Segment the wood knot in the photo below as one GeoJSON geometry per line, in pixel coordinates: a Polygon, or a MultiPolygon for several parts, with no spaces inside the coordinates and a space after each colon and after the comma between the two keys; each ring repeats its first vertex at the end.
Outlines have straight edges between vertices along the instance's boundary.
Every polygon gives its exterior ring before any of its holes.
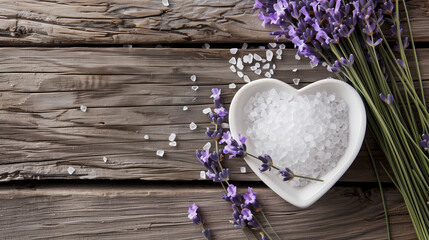
{"type": "Polygon", "coordinates": [[[30,33],[30,31],[27,27],[23,26],[15,26],[11,28],[10,27],[11,36],[14,37],[22,37],[30,33]]]}

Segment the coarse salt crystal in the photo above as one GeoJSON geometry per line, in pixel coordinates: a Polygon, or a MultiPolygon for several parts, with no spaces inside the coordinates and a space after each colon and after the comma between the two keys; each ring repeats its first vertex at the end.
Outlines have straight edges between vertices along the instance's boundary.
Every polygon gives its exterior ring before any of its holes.
{"type": "Polygon", "coordinates": [[[276,52],[277,55],[282,55],[282,51],[283,53],[282,49],[278,49],[276,52]]]}
{"type": "Polygon", "coordinates": [[[75,172],[75,168],[74,168],[70,166],[70,168],[69,166],[67,170],[69,174],[70,175],[71,175],[75,172]]]}
{"type": "Polygon", "coordinates": [[[249,58],[248,62],[250,65],[253,61],[253,54],[250,53],[248,54],[249,58]]]}
{"type": "Polygon", "coordinates": [[[256,53],[254,55],[254,59],[257,61],[261,61],[262,59],[262,57],[256,53]]]}
{"type": "Polygon", "coordinates": [[[258,70],[254,70],[256,71],[254,73],[258,75],[259,75],[263,72],[262,71],[261,69],[256,69],[258,70]]]}
{"type": "Polygon", "coordinates": [[[300,81],[300,78],[293,78],[293,83],[296,85],[298,85],[300,81]]]}
{"type": "Polygon", "coordinates": [[[194,91],[197,91],[199,87],[197,86],[193,86],[190,88],[194,91]]]}
{"type": "Polygon", "coordinates": [[[230,51],[230,53],[235,55],[237,53],[238,49],[239,48],[231,48],[230,51]]]}
{"type": "Polygon", "coordinates": [[[196,75],[191,75],[190,80],[194,82],[196,81],[196,75]]]}
{"type": "Polygon", "coordinates": [[[237,71],[237,75],[241,78],[245,75],[240,71],[237,71]]]}
{"type": "Polygon", "coordinates": [[[247,49],[248,48],[248,44],[247,43],[243,43],[242,48],[243,49],[247,49]]]}
{"type": "Polygon", "coordinates": [[[295,56],[295,59],[299,61],[300,59],[301,61],[301,58],[297,53],[295,56]]]}
{"type": "Polygon", "coordinates": [[[327,63],[326,62],[322,62],[322,66],[325,67],[327,66],[327,63]]]}
{"type": "Polygon", "coordinates": [[[250,82],[250,78],[246,75],[245,74],[243,78],[245,82],[249,83],[250,82]]]}
{"type": "Polygon", "coordinates": [[[265,63],[266,61],[267,60],[263,58],[261,61],[263,62],[261,63],[265,63]]]}
{"type": "Polygon", "coordinates": [[[246,55],[244,56],[243,57],[243,63],[248,63],[249,61],[249,57],[250,56],[246,55]]]}
{"type": "Polygon", "coordinates": [[[242,58],[238,58],[237,61],[237,65],[236,65],[238,69],[242,70],[244,68],[243,63],[241,59],[242,58]]]}
{"type": "Polygon", "coordinates": [[[108,160],[107,157],[103,157],[103,161],[105,164],[108,160]]]}
{"type": "Polygon", "coordinates": [[[270,72],[266,72],[265,75],[267,78],[271,78],[271,76],[270,72]]]}
{"type": "Polygon", "coordinates": [[[273,69],[270,69],[269,71],[272,76],[274,73],[273,69]]]}
{"type": "Polygon", "coordinates": [[[82,112],[86,112],[87,111],[87,107],[83,105],[82,106],[81,104],[80,109],[82,112]]]}
{"type": "Polygon", "coordinates": [[[262,66],[264,67],[261,68],[265,69],[269,69],[270,67],[270,63],[268,63],[262,66]]]}
{"type": "Polygon", "coordinates": [[[234,83],[232,83],[228,85],[230,89],[235,89],[236,88],[236,84],[234,83]]]}
{"type": "Polygon", "coordinates": [[[202,47],[204,49],[210,49],[210,45],[208,43],[204,43],[202,47]]]}
{"type": "Polygon", "coordinates": [[[203,114],[207,114],[211,112],[212,112],[211,108],[206,108],[202,110],[203,114]]]}
{"type": "Polygon", "coordinates": [[[314,68],[318,66],[318,62],[312,62],[311,60],[310,65],[313,69],[314,68]]]}
{"type": "Polygon", "coordinates": [[[144,139],[147,140],[149,139],[149,135],[144,135],[144,139]]]}
{"type": "Polygon", "coordinates": [[[272,48],[274,48],[278,45],[275,43],[270,43],[268,45],[272,48]]]}
{"type": "Polygon", "coordinates": [[[297,72],[298,70],[299,69],[295,68],[291,71],[293,72],[297,72]]]}
{"type": "Polygon", "coordinates": [[[177,142],[175,141],[171,141],[170,143],[169,141],[169,146],[174,147],[178,146],[177,145],[177,142]]]}
{"type": "Polygon", "coordinates": [[[247,172],[246,167],[240,167],[240,173],[246,173],[247,172]]]}
{"type": "Polygon", "coordinates": [[[211,144],[212,143],[208,142],[203,146],[203,150],[209,150],[211,148],[211,144]]]}
{"type": "Polygon", "coordinates": [[[222,126],[221,124],[222,128],[229,128],[229,124],[224,122],[223,124],[222,122],[222,126]]]}
{"type": "Polygon", "coordinates": [[[255,63],[255,67],[258,68],[260,67],[260,63],[255,63]]]}
{"type": "Polygon", "coordinates": [[[286,48],[285,44],[280,44],[279,47],[281,49],[285,49],[286,48]]]}
{"type": "Polygon", "coordinates": [[[271,61],[273,57],[274,54],[273,53],[271,50],[267,50],[266,53],[266,57],[267,61],[271,61]]]}
{"type": "Polygon", "coordinates": [[[206,175],[205,171],[200,171],[200,179],[206,179],[206,175]]]}
{"type": "Polygon", "coordinates": [[[229,63],[235,65],[237,62],[235,57],[232,57],[229,61],[229,63]]]}
{"type": "Polygon", "coordinates": [[[168,141],[174,141],[176,137],[176,134],[175,133],[171,133],[168,139],[170,140],[168,141]]]}
{"type": "Polygon", "coordinates": [[[272,66],[272,69],[276,70],[274,69],[276,69],[276,65],[274,63],[272,66]]]}
{"type": "Polygon", "coordinates": [[[277,55],[276,58],[276,59],[281,60],[282,59],[281,55],[277,55]]]}
{"type": "Polygon", "coordinates": [[[198,127],[197,126],[194,122],[191,122],[189,126],[190,128],[190,130],[194,130],[198,127]]]}
{"type": "Polygon", "coordinates": [[[187,111],[188,109],[188,107],[187,106],[183,106],[183,111],[187,111]]]}
{"type": "Polygon", "coordinates": [[[162,0],[162,4],[167,7],[168,5],[169,7],[169,1],[167,0],[162,0]]]}
{"type": "Polygon", "coordinates": [[[254,71],[258,68],[256,66],[252,66],[249,68],[253,71],[254,71]]]}
{"type": "Polygon", "coordinates": [[[231,65],[230,68],[231,71],[235,73],[236,71],[236,69],[234,65],[231,65]]]}
{"type": "Polygon", "coordinates": [[[157,156],[162,157],[164,156],[165,151],[163,150],[157,150],[156,153],[157,156]]]}

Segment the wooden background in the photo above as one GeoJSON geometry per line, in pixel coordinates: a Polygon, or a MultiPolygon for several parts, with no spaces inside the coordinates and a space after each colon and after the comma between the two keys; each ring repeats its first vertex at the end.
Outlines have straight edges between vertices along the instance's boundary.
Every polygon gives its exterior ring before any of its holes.
{"type": "MultiPolygon", "coordinates": [[[[201,110],[211,105],[210,88],[222,88],[222,94],[227,104],[244,81],[229,70],[230,47],[239,47],[245,42],[255,47],[274,41],[268,34],[271,30],[262,28],[250,1],[202,1],[170,0],[170,7],[164,7],[160,0],[142,0],[14,1],[0,0],[0,181],[0,239],[202,239],[199,228],[187,219],[187,207],[195,202],[200,206],[208,227],[212,229],[215,239],[243,239],[245,235],[230,224],[231,214],[230,205],[221,199],[222,189],[218,184],[198,179],[202,168],[195,156],[194,149],[199,149],[209,140],[203,135],[208,122],[201,110]],[[177,133],[177,147],[168,147],[168,135],[177,133]],[[164,158],[155,156],[157,148],[166,150],[164,158]],[[194,132],[188,128],[191,121],[199,126],[194,132]],[[202,43],[211,43],[211,49],[201,49],[202,43]],[[198,77],[195,84],[188,79],[194,73],[198,77]],[[228,89],[229,83],[237,83],[237,89],[228,89]],[[76,170],[71,176],[66,170],[73,166],[76,170]],[[80,111],[81,104],[89,107],[87,112],[80,111]],[[193,85],[199,85],[197,92],[190,89],[193,85]],[[169,48],[154,48],[158,43],[169,48]],[[184,113],[183,106],[190,109],[184,113]],[[143,138],[148,133],[149,141],[143,138]]],[[[226,163],[232,172],[232,179],[242,190],[253,185],[274,228],[285,239],[386,239],[386,231],[380,195],[367,151],[363,149],[352,166],[335,186],[321,199],[309,209],[298,209],[285,202],[260,182],[252,172],[241,174],[238,169],[246,164],[237,158],[226,163]]],[[[409,0],[408,4],[425,86],[429,90],[429,49],[424,47],[429,40],[428,2],[424,0],[409,0]]],[[[320,67],[313,70],[306,60],[295,61],[293,48],[284,51],[283,60],[274,60],[277,68],[273,77],[291,84],[294,77],[302,78],[299,88],[331,74],[320,67]]],[[[391,233],[395,239],[416,239],[402,198],[386,176],[382,175],[391,224],[391,233]]],[[[377,161],[384,161],[383,155],[372,139],[367,137],[377,161]]],[[[265,54],[264,49],[239,50],[237,56],[253,53],[265,54]]],[[[260,77],[245,70],[252,80],[260,77]]]]}

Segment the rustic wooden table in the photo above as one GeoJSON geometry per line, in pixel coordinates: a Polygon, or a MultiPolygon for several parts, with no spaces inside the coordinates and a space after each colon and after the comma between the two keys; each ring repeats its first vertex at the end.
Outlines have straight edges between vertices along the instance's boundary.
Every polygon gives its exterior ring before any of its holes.
{"type": "MultiPolygon", "coordinates": [[[[257,46],[273,41],[268,29],[263,29],[252,8],[253,2],[235,0],[213,1],[170,0],[170,7],[164,7],[160,0],[132,0],[20,1],[0,0],[0,180],[0,239],[201,239],[201,231],[187,217],[188,205],[197,202],[215,239],[241,239],[245,236],[228,222],[231,218],[230,204],[221,199],[222,189],[218,184],[198,179],[202,168],[193,153],[207,142],[204,132],[208,122],[201,110],[211,105],[210,88],[220,87],[227,104],[244,81],[229,70],[230,47],[239,47],[245,42],[257,46]],[[168,135],[177,133],[177,147],[168,147],[168,135]],[[191,90],[193,83],[188,79],[194,73],[197,77],[198,91],[191,90]],[[160,158],[155,155],[156,149],[166,149],[165,157],[160,158]],[[199,127],[192,132],[188,125],[194,121],[199,127]],[[202,43],[211,43],[211,49],[201,49],[202,43]],[[228,89],[228,83],[237,83],[237,89],[228,89]],[[172,48],[155,48],[156,44],[168,45],[172,48]],[[72,176],[68,172],[69,166],[76,169],[72,176]],[[80,110],[81,104],[87,106],[87,113],[80,110]],[[188,111],[181,110],[186,104],[188,111]]],[[[232,172],[232,182],[242,188],[253,185],[273,226],[284,239],[386,239],[386,230],[380,194],[367,151],[363,148],[353,165],[335,186],[315,204],[307,209],[299,209],[287,203],[260,182],[252,172],[241,174],[239,169],[246,164],[239,159],[226,162],[232,172]]],[[[429,78],[429,50],[425,44],[429,41],[429,12],[427,0],[408,0],[424,80],[429,78]]],[[[382,174],[392,233],[395,239],[415,239],[409,216],[400,195],[386,177],[382,174]]],[[[295,61],[294,50],[290,49],[283,54],[283,60],[276,60],[275,77],[290,84],[295,76],[301,78],[300,88],[330,74],[322,68],[311,69],[307,61],[295,61]]],[[[377,161],[384,161],[383,155],[372,139],[368,138],[377,161]]],[[[251,52],[265,53],[264,49],[239,50],[238,56],[251,52]]],[[[245,73],[255,80],[258,76],[246,69],[245,73]]]]}

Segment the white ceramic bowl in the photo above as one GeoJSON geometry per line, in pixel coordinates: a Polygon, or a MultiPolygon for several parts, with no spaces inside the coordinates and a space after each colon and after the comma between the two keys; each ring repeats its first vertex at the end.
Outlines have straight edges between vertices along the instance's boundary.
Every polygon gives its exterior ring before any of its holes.
{"type": "MultiPolygon", "coordinates": [[[[311,205],[325,194],[340,178],[350,166],[356,157],[361,147],[364,138],[366,127],[366,114],[364,105],[361,98],[354,88],[344,82],[339,80],[329,79],[320,80],[305,87],[298,90],[291,86],[281,81],[274,79],[259,79],[251,82],[243,86],[235,95],[230,106],[229,119],[230,129],[234,138],[238,139],[238,133],[245,133],[247,128],[245,119],[244,108],[249,99],[258,92],[268,91],[274,88],[278,91],[286,91],[290,94],[294,95],[307,94],[314,94],[321,91],[333,92],[347,103],[349,108],[349,144],[344,154],[338,162],[335,168],[330,171],[327,175],[321,177],[325,182],[319,182],[311,181],[311,183],[303,187],[294,187],[285,182],[277,175],[278,171],[274,169],[269,172],[260,173],[259,169],[261,162],[249,156],[244,157],[250,167],[263,182],[281,197],[292,204],[298,207],[305,208],[311,205]]],[[[254,147],[250,139],[246,142],[248,153],[254,153],[254,147]]]]}

